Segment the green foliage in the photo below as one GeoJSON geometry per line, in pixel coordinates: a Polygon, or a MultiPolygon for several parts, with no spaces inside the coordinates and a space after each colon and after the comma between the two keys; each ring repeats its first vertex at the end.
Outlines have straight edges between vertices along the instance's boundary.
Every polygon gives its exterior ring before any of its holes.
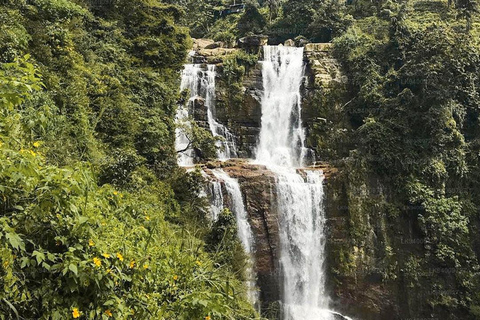
{"type": "Polygon", "coordinates": [[[269,28],[268,34],[273,38],[275,42],[282,42],[288,39],[293,39],[300,35],[304,36],[313,42],[330,42],[332,38],[341,34],[346,30],[353,20],[351,16],[347,14],[344,2],[335,0],[297,0],[293,1],[286,1],[282,3],[283,15],[275,20],[269,28]]]}
{"type": "Polygon", "coordinates": [[[205,216],[205,200],[199,197],[202,180],[199,174],[187,173],[177,167],[173,139],[175,110],[178,97],[179,73],[189,46],[186,30],[178,25],[182,10],[158,1],[114,1],[110,8],[95,6],[95,1],[38,0],[26,2],[5,2],[1,5],[0,86],[0,287],[0,319],[28,318],[33,319],[151,319],[254,319],[257,315],[246,299],[246,289],[230,260],[219,263],[214,255],[205,251],[203,237],[210,231],[205,216]]]}
{"type": "Polygon", "coordinates": [[[245,67],[238,62],[246,58],[248,64],[248,57],[241,54],[238,60],[236,55],[225,58],[223,63],[222,78],[227,96],[227,107],[231,110],[238,110],[239,107],[243,98],[242,93],[242,84],[243,78],[245,74],[245,67]]]}
{"type": "Polygon", "coordinates": [[[206,238],[206,251],[212,253],[216,262],[220,265],[227,265],[232,266],[233,272],[238,275],[241,279],[246,280],[246,274],[245,274],[248,262],[248,258],[239,239],[238,240],[236,223],[234,215],[227,209],[220,214],[218,219],[214,224],[211,231],[206,238]]]}
{"type": "Polygon", "coordinates": [[[261,14],[255,4],[250,3],[245,5],[245,12],[243,13],[238,21],[236,28],[239,36],[244,36],[248,34],[248,33],[261,34],[266,26],[267,22],[266,18],[261,14]]]}
{"type": "MultiPolygon", "coordinates": [[[[344,126],[352,128],[354,134],[347,136],[349,146],[356,146],[345,163],[349,184],[348,198],[351,246],[361,244],[360,250],[369,250],[376,242],[368,240],[368,230],[379,227],[368,222],[377,219],[378,208],[386,204],[385,211],[395,213],[380,220],[388,227],[374,231],[383,239],[390,239],[383,250],[375,246],[375,257],[384,261],[374,263],[395,277],[383,276],[388,281],[404,275],[409,296],[404,300],[416,314],[442,317],[453,314],[466,319],[475,319],[476,302],[480,286],[476,276],[479,264],[475,249],[475,236],[478,232],[478,202],[475,195],[479,192],[477,157],[470,157],[479,150],[476,143],[480,126],[477,109],[480,102],[478,93],[480,48],[474,38],[466,36],[445,1],[427,7],[418,2],[411,2],[398,6],[387,1],[367,10],[367,2],[358,1],[349,10],[359,10],[364,4],[363,11],[351,11],[358,20],[341,36],[334,40],[335,55],[342,64],[348,81],[344,89],[343,108],[344,126]],[[377,199],[367,193],[372,188],[379,188],[385,195],[384,200],[378,199],[375,206],[368,204],[368,199],[377,199]],[[395,244],[395,233],[414,238],[416,245],[395,244]],[[441,292],[419,300],[413,297],[435,291],[441,292]],[[429,270],[449,270],[440,277],[429,270]],[[398,266],[393,263],[392,254],[398,260],[398,266]],[[357,175],[366,170],[367,174],[363,177],[357,175]],[[397,268],[403,271],[400,275],[397,268]]],[[[341,265],[359,271],[365,265],[349,253],[352,247],[343,245],[345,258],[341,265]]],[[[327,146],[336,148],[335,141],[327,140],[327,146]]],[[[336,90],[323,98],[335,98],[336,90]]]]}
{"type": "Polygon", "coordinates": [[[204,128],[199,126],[193,119],[187,119],[186,121],[177,125],[178,128],[182,130],[189,142],[187,146],[184,150],[177,150],[177,153],[182,153],[192,148],[195,152],[197,157],[201,159],[211,159],[216,157],[217,153],[217,142],[223,137],[214,137],[210,130],[204,128]]]}

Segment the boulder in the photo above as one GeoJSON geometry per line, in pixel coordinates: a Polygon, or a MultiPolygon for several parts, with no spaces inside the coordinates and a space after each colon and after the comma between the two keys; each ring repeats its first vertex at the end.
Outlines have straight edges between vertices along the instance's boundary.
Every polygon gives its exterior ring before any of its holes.
{"type": "Polygon", "coordinates": [[[201,38],[203,39],[192,39],[194,44],[193,45],[193,49],[194,51],[198,51],[205,48],[210,45],[211,45],[216,42],[215,41],[211,39],[205,39],[201,38]]]}
{"type": "Polygon", "coordinates": [[[289,39],[284,42],[284,46],[291,47],[295,47],[295,43],[294,40],[290,39],[289,39]]]}
{"type": "Polygon", "coordinates": [[[309,45],[309,41],[306,39],[302,39],[304,38],[296,40],[296,46],[299,47],[305,47],[308,43],[309,45]]]}
{"type": "Polygon", "coordinates": [[[268,36],[262,35],[251,35],[253,36],[248,36],[241,38],[238,42],[238,46],[249,52],[255,53],[259,51],[260,48],[268,43],[268,36]]]}
{"type": "Polygon", "coordinates": [[[225,46],[226,45],[222,42],[220,41],[216,41],[218,42],[211,43],[206,46],[205,45],[205,49],[209,49],[224,48],[225,46]]]}

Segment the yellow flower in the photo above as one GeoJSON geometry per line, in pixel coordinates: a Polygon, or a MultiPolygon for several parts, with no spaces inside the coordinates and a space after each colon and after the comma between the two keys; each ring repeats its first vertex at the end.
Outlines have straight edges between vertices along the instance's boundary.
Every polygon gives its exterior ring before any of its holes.
{"type": "Polygon", "coordinates": [[[29,151],[32,156],[36,156],[36,154],[33,150],[29,150],[29,151]]]}
{"type": "Polygon", "coordinates": [[[79,308],[73,308],[72,310],[72,314],[73,318],[78,318],[80,317],[80,313],[78,309],[79,308]]]}
{"type": "Polygon", "coordinates": [[[174,275],[173,278],[175,281],[178,280],[178,276],[176,275],[174,275]]]}
{"type": "Polygon", "coordinates": [[[143,267],[144,269],[148,269],[149,267],[149,265],[148,264],[144,264],[143,267]]]}
{"type": "Polygon", "coordinates": [[[37,141],[33,143],[33,146],[36,148],[40,147],[41,144],[40,141],[37,141]]]}
{"type": "Polygon", "coordinates": [[[94,243],[93,240],[90,239],[89,242],[89,246],[92,247],[96,244],[94,243]]]}
{"type": "Polygon", "coordinates": [[[98,267],[100,267],[102,263],[100,259],[96,257],[94,257],[93,260],[94,264],[98,267]]]}
{"type": "Polygon", "coordinates": [[[107,259],[111,257],[111,255],[107,253],[103,253],[102,256],[107,259]]]}
{"type": "Polygon", "coordinates": [[[211,317],[210,316],[206,316],[205,319],[206,320],[211,320],[211,317]]]}
{"type": "Polygon", "coordinates": [[[196,263],[199,267],[200,266],[203,264],[201,262],[197,260],[196,263]]]}
{"type": "Polygon", "coordinates": [[[116,256],[120,261],[123,261],[124,259],[121,253],[117,253],[116,256]]]}
{"type": "Polygon", "coordinates": [[[130,268],[134,268],[135,264],[135,262],[133,259],[130,263],[130,268]]]}
{"type": "Polygon", "coordinates": [[[112,317],[112,313],[108,308],[105,312],[105,313],[108,317],[112,317]]]}
{"type": "Polygon", "coordinates": [[[114,195],[118,195],[118,191],[114,191],[113,193],[114,195]]]}

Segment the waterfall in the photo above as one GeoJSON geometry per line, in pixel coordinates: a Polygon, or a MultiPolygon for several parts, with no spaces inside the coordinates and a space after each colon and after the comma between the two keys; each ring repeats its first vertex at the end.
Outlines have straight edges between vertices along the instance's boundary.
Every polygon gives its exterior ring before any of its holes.
{"type": "MultiPolygon", "coordinates": [[[[194,156],[194,152],[192,148],[190,148],[190,141],[184,129],[177,125],[182,125],[185,129],[189,129],[191,125],[189,118],[188,103],[187,105],[177,105],[176,118],[177,127],[175,131],[176,136],[175,145],[177,151],[183,151],[179,152],[177,161],[180,166],[188,166],[193,165],[194,156]]],[[[187,64],[182,72],[180,89],[181,91],[189,89],[190,93],[189,103],[194,97],[198,96],[199,91],[198,88],[200,75],[202,71],[199,65],[187,64]]]]}
{"type": "MultiPolygon", "coordinates": [[[[258,300],[258,293],[256,289],[256,276],[252,268],[253,262],[254,245],[253,240],[253,234],[248,220],[248,216],[245,207],[239,183],[238,183],[237,179],[231,177],[221,169],[214,169],[212,172],[219,182],[223,182],[229,199],[228,208],[235,214],[236,220],[238,237],[250,259],[250,264],[247,268],[248,289],[248,295],[249,299],[252,304],[257,304],[258,300]]],[[[223,194],[220,199],[224,201],[223,194]]]]}
{"type": "Polygon", "coordinates": [[[209,129],[214,137],[221,137],[216,144],[218,148],[217,156],[221,160],[226,160],[237,156],[237,150],[235,142],[235,136],[223,125],[215,120],[215,82],[216,74],[215,65],[207,65],[206,70],[200,64],[186,64],[182,73],[181,82],[181,91],[188,89],[190,93],[189,101],[187,105],[180,105],[177,107],[176,120],[177,125],[176,134],[176,150],[184,152],[179,152],[178,163],[181,166],[189,166],[194,164],[194,151],[190,146],[191,142],[185,130],[191,128],[189,106],[192,101],[198,98],[204,98],[207,111],[207,118],[209,129]]]}
{"type": "Polygon", "coordinates": [[[324,233],[325,215],[323,205],[323,172],[304,170],[302,175],[295,167],[303,166],[305,151],[304,143],[305,135],[301,121],[301,98],[300,91],[303,75],[303,48],[276,46],[265,46],[262,67],[264,94],[262,101],[262,121],[259,141],[256,153],[256,162],[267,165],[277,176],[276,186],[279,216],[280,244],[280,259],[282,290],[282,320],[323,320],[332,319],[332,315],[328,310],[328,298],[325,292],[325,274],[323,270],[325,237],[324,233]]]}
{"type": "Polygon", "coordinates": [[[216,76],[215,65],[207,65],[207,69],[206,76],[207,79],[206,84],[206,96],[205,103],[207,107],[207,115],[209,126],[211,132],[214,137],[220,137],[223,139],[217,142],[217,146],[219,149],[217,153],[217,157],[221,160],[227,160],[234,157],[237,157],[237,153],[234,135],[223,125],[217,122],[214,117],[215,115],[215,80],[216,76]]]}
{"type": "Polygon", "coordinates": [[[300,88],[303,76],[303,48],[276,46],[264,46],[264,60],[262,64],[264,95],[262,99],[262,112],[260,138],[256,153],[257,162],[273,164],[286,167],[302,166],[305,149],[304,145],[305,135],[301,120],[301,99],[300,88]]]}
{"type": "Polygon", "coordinates": [[[221,183],[218,179],[212,179],[209,175],[204,172],[206,171],[201,171],[202,175],[209,183],[206,184],[206,190],[204,191],[205,195],[208,199],[210,204],[210,213],[212,221],[217,221],[220,214],[224,208],[224,200],[221,183]]]}

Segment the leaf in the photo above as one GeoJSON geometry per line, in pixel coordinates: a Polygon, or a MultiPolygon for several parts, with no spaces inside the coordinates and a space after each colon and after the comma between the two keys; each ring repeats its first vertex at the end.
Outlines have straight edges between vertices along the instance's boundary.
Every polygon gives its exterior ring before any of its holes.
{"type": "Polygon", "coordinates": [[[22,269],[29,265],[29,259],[26,257],[22,257],[21,260],[21,269],[22,269]]]}
{"type": "Polygon", "coordinates": [[[70,264],[69,266],[69,270],[73,272],[77,277],[78,275],[78,270],[76,265],[74,264],[70,264]]]}
{"type": "Polygon", "coordinates": [[[6,237],[10,244],[14,249],[18,249],[25,250],[25,246],[23,241],[18,234],[14,233],[6,233],[6,237]]]}
{"type": "Polygon", "coordinates": [[[102,305],[107,306],[112,306],[116,304],[116,301],[113,299],[111,299],[107,301],[102,305]]]}
{"type": "Polygon", "coordinates": [[[40,252],[35,250],[32,254],[36,259],[38,265],[39,265],[45,260],[45,256],[44,253],[40,252]]]}
{"type": "Polygon", "coordinates": [[[79,224],[82,224],[88,221],[88,218],[83,216],[81,216],[78,218],[79,224]]]}

